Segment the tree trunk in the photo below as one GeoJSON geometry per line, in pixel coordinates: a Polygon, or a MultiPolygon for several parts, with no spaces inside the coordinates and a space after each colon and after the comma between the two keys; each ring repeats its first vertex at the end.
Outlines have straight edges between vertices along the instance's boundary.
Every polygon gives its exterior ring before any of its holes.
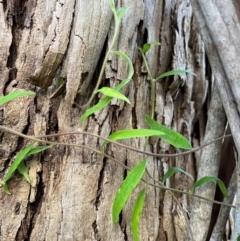
{"type": "MultiPolygon", "coordinates": [[[[114,21],[108,0],[94,1],[45,1],[24,1],[0,1],[0,94],[4,95],[17,89],[28,89],[36,91],[36,96],[18,99],[1,106],[0,123],[24,134],[38,136],[79,130],[79,118],[84,112],[76,106],[85,104],[94,88],[104,56],[112,39],[114,28],[114,21]],[[66,82],[65,92],[56,94],[57,80],[61,76],[66,82]]],[[[197,147],[203,143],[205,132],[210,139],[223,135],[226,122],[217,90],[211,90],[214,84],[201,37],[198,32],[189,0],[148,1],[117,1],[117,7],[132,6],[123,18],[116,48],[129,56],[133,63],[135,72],[133,79],[123,92],[131,101],[130,105],[114,99],[109,106],[91,116],[84,125],[84,131],[106,137],[115,130],[141,128],[147,128],[144,114],[150,114],[150,83],[144,70],[142,60],[137,49],[147,42],[159,41],[162,45],[152,47],[147,56],[151,72],[154,77],[172,69],[191,69],[197,76],[185,75],[170,77],[156,83],[155,117],[157,121],[181,133],[197,147]],[[210,119],[207,114],[208,108],[215,111],[222,117],[215,131],[211,130],[218,118],[213,114],[210,119]],[[214,106],[214,101],[218,101],[218,107],[214,106]],[[210,102],[212,95],[214,99],[210,102]]],[[[40,154],[32,157],[27,160],[31,182],[30,186],[20,175],[15,175],[9,182],[10,195],[0,192],[1,240],[102,240],[133,240],[130,229],[131,212],[138,193],[146,185],[142,182],[136,189],[124,209],[116,226],[111,221],[111,207],[114,197],[126,174],[126,170],[112,161],[84,148],[56,146],[40,154]]],[[[175,199],[170,192],[149,186],[140,223],[140,240],[179,240],[193,239],[193,233],[202,232],[189,224],[188,213],[194,213],[191,207],[193,199],[185,194],[175,194],[175,199]]],[[[170,167],[177,166],[190,173],[195,177],[203,175],[217,175],[222,143],[218,143],[217,147],[209,146],[209,152],[192,154],[173,158],[166,157],[162,158],[147,157],[147,169],[153,177],[160,180],[170,167]],[[213,159],[214,171],[200,163],[207,163],[207,155],[212,152],[216,154],[213,159]]],[[[5,173],[11,161],[28,141],[22,138],[5,132],[1,133],[0,160],[1,176],[5,173]]],[[[114,87],[127,76],[127,64],[116,56],[110,56],[104,75],[103,85],[114,87]]],[[[107,153],[131,168],[143,159],[143,155],[112,145],[108,145],[107,153]]],[[[102,142],[94,137],[86,135],[70,135],[52,139],[61,142],[88,146],[98,150],[102,142]]],[[[188,192],[194,184],[183,174],[175,174],[165,186],[188,192]]],[[[174,153],[173,147],[160,140],[147,147],[147,151],[158,153],[174,153]]],[[[121,142],[127,145],[143,150],[144,140],[130,139],[121,142]]],[[[212,203],[206,211],[211,215],[212,203]]],[[[209,188],[214,195],[215,185],[209,188]]],[[[193,215],[190,220],[199,218],[193,215]]]]}

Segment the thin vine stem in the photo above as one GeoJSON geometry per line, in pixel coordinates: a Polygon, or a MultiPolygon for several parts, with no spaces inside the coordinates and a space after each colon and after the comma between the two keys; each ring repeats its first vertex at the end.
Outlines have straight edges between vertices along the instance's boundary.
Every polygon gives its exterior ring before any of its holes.
{"type": "Polygon", "coordinates": [[[100,71],[96,86],[95,87],[89,99],[85,105],[82,106],[76,105],[82,109],[87,109],[91,104],[101,83],[102,81],[103,76],[107,62],[111,53],[112,53],[112,49],[113,49],[119,33],[120,26],[120,22],[117,17],[115,12],[114,14],[115,24],[115,28],[113,39],[105,57],[100,71]]]}
{"type": "Polygon", "coordinates": [[[202,199],[203,200],[214,203],[227,206],[234,208],[237,208],[233,205],[229,204],[214,200],[208,199],[208,198],[193,194],[191,194],[188,192],[184,191],[171,188],[164,186],[160,181],[156,179],[151,175],[147,169],[146,170],[146,171],[150,178],[154,180],[156,182],[160,184],[158,185],[150,183],[146,183],[154,187],[157,187],[162,189],[167,190],[171,192],[175,192],[188,195],[194,198],[202,199]]]}
{"type": "Polygon", "coordinates": [[[154,118],[155,102],[155,82],[151,74],[146,58],[141,48],[138,48],[141,54],[144,64],[145,67],[149,78],[150,79],[151,91],[151,116],[152,120],[154,118]]]}
{"type": "MultiPolygon", "coordinates": [[[[71,135],[90,135],[108,142],[113,144],[133,151],[139,153],[149,156],[158,157],[174,157],[181,156],[193,153],[202,149],[207,146],[225,138],[233,137],[232,136],[232,134],[225,135],[217,138],[202,145],[196,148],[194,148],[188,151],[178,153],[170,154],[161,154],[153,153],[145,151],[142,151],[133,147],[125,145],[121,143],[116,142],[103,137],[96,134],[91,133],[82,131],[77,131],[62,133],[53,134],[40,136],[31,136],[25,135],[12,129],[5,126],[0,125],[0,130],[2,130],[24,138],[30,139],[34,141],[41,142],[45,142],[40,138],[47,138],[64,136],[71,135]]],[[[51,142],[52,145],[55,142],[51,142]]]]}
{"type": "MultiPolygon", "coordinates": [[[[143,152],[133,148],[132,149],[127,146],[124,145],[107,139],[94,134],[89,133],[85,132],[81,132],[63,133],[34,137],[36,136],[29,136],[16,131],[4,126],[0,125],[0,129],[23,138],[36,142],[48,144],[52,145],[53,147],[58,145],[59,146],[67,146],[72,147],[85,148],[96,153],[105,157],[111,160],[125,168],[129,171],[132,169],[128,167],[121,162],[112,157],[105,153],[97,150],[86,145],[74,144],[65,143],[59,142],[54,142],[46,140],[42,140],[41,138],[47,138],[66,135],[77,134],[87,134],[93,136],[98,137],[101,139],[106,140],[110,142],[132,150],[138,152],[145,154],[149,152],[143,152]]],[[[141,180],[148,185],[166,190],[174,192],[176,192],[189,195],[194,198],[197,198],[205,200],[214,203],[224,205],[235,208],[235,206],[206,198],[183,191],[167,187],[166,187],[158,180],[151,176],[149,172],[148,173],[150,176],[155,182],[159,183],[159,185],[149,182],[143,178],[141,180]]],[[[226,136],[218,138],[211,142],[210,144],[214,142],[215,141],[220,140],[223,138],[229,137],[232,135],[226,135],[226,136]]]]}

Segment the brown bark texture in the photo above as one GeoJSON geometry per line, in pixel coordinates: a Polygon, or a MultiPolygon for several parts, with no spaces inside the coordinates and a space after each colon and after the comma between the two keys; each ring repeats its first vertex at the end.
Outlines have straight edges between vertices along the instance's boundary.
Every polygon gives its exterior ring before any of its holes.
{"type": "MultiPolygon", "coordinates": [[[[222,103],[232,132],[235,145],[237,151],[239,154],[240,146],[240,130],[239,126],[240,120],[240,103],[239,94],[240,90],[239,85],[239,75],[240,77],[239,63],[235,60],[238,58],[240,51],[240,41],[239,43],[240,31],[239,17],[240,10],[239,1],[231,0],[233,1],[209,1],[207,4],[203,1],[191,0],[192,5],[199,29],[204,41],[213,73],[222,103]],[[221,28],[221,34],[218,33],[221,28]]],[[[236,167],[237,174],[235,181],[237,189],[236,194],[234,228],[232,240],[236,240],[240,238],[240,163],[238,159],[236,167]]],[[[192,223],[192,227],[203,227],[204,219],[208,218],[204,214],[200,225],[199,220],[192,223]]],[[[202,235],[199,235],[196,240],[201,240],[206,232],[207,226],[202,229],[202,235]]],[[[197,205],[201,209],[205,209],[199,202],[197,205]]],[[[196,206],[192,206],[195,210],[196,206]]]]}
{"type": "MultiPolygon", "coordinates": [[[[95,85],[104,56],[112,40],[114,29],[114,21],[108,0],[90,1],[79,0],[7,1],[2,0],[0,4],[0,96],[16,90],[34,90],[37,96],[17,99],[0,107],[0,124],[25,134],[38,136],[79,130],[79,118],[84,112],[74,104],[82,105],[86,103],[95,85]],[[64,92],[55,95],[59,76],[66,81],[64,92]]],[[[171,69],[191,69],[197,76],[183,74],[166,78],[156,83],[155,104],[155,117],[158,122],[181,133],[197,147],[203,143],[205,132],[209,134],[204,141],[221,136],[224,132],[226,121],[218,92],[214,87],[212,74],[209,68],[202,39],[199,33],[189,0],[168,0],[164,1],[146,0],[123,0],[116,3],[117,7],[131,6],[121,23],[121,27],[115,48],[127,54],[133,62],[135,72],[132,81],[123,89],[123,93],[130,99],[131,105],[118,100],[112,100],[109,106],[91,116],[84,124],[85,131],[107,137],[110,133],[121,129],[148,128],[145,119],[145,114],[150,114],[150,84],[137,48],[145,43],[159,41],[162,45],[153,47],[147,54],[147,58],[153,78],[171,69]],[[211,119],[206,113],[210,107],[212,112],[211,119]],[[214,99],[209,103],[213,94],[214,99]]],[[[0,190],[0,240],[37,240],[42,241],[67,240],[133,240],[130,228],[131,211],[138,193],[146,184],[140,183],[127,203],[116,225],[111,222],[111,206],[116,193],[127,173],[125,169],[112,161],[84,148],[56,146],[41,154],[29,157],[26,161],[31,181],[31,186],[17,173],[9,182],[10,196],[0,190]]],[[[192,240],[198,230],[195,226],[190,226],[189,221],[193,199],[185,194],[175,194],[175,198],[168,192],[148,185],[146,199],[139,227],[141,240],[157,241],[174,240],[192,240]]],[[[149,173],[159,181],[171,166],[179,167],[196,177],[204,175],[217,175],[222,143],[219,143],[209,148],[210,152],[198,153],[172,158],[167,157],[161,158],[147,157],[147,166],[149,173]],[[214,153],[213,163],[207,158],[214,153]]],[[[13,158],[29,141],[3,131],[0,135],[0,169],[2,178],[13,158]]],[[[107,64],[102,85],[114,87],[127,77],[127,64],[118,57],[111,55],[107,64]]],[[[143,159],[143,155],[114,145],[108,145],[107,153],[131,168],[143,159]]],[[[61,142],[88,146],[98,150],[103,142],[94,137],[86,135],[71,135],[51,139],[61,142]]],[[[186,192],[192,188],[193,183],[183,174],[176,174],[165,183],[167,187],[175,188],[186,192]]],[[[175,153],[175,149],[161,140],[147,146],[146,150],[155,153],[175,153]]],[[[122,140],[124,144],[143,150],[145,141],[141,139],[122,140]]],[[[213,185],[204,190],[211,190],[210,198],[214,198],[215,186],[213,185]]],[[[190,220],[198,219],[199,215],[197,208],[190,220]]],[[[208,204],[210,208],[206,209],[210,221],[212,204],[208,204]]],[[[152,180],[146,174],[145,179],[152,180]]]]}

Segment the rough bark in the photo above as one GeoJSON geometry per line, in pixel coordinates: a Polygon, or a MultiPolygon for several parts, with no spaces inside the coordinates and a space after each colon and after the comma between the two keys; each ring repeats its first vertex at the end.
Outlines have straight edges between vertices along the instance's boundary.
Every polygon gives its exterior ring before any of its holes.
{"type": "MultiPolygon", "coordinates": [[[[114,26],[108,0],[94,1],[56,1],[26,1],[14,5],[9,1],[0,1],[0,80],[1,95],[18,89],[32,89],[37,93],[36,97],[26,98],[11,102],[1,109],[1,124],[30,135],[41,135],[78,130],[80,117],[83,112],[73,104],[84,104],[92,91],[104,55],[112,38],[114,26]],[[58,86],[56,81],[59,76],[67,80],[65,93],[55,98],[50,98],[58,86]]],[[[210,89],[211,74],[207,70],[204,46],[192,15],[192,8],[189,1],[181,0],[153,1],[126,0],[117,2],[118,6],[131,6],[122,22],[116,49],[124,52],[133,60],[135,71],[133,79],[123,92],[131,101],[131,106],[119,101],[113,100],[110,106],[90,117],[84,126],[86,131],[106,137],[110,133],[118,129],[147,127],[143,117],[150,111],[150,99],[149,82],[143,68],[137,48],[147,42],[160,41],[162,46],[152,48],[147,55],[153,77],[171,69],[192,69],[198,76],[183,75],[167,78],[156,84],[156,99],[155,116],[157,121],[180,132],[197,146],[201,144],[204,137],[207,115],[207,94],[210,89]]],[[[130,229],[130,215],[137,193],[145,184],[138,187],[124,209],[117,225],[112,225],[111,214],[111,206],[114,196],[127,173],[122,167],[94,153],[84,149],[65,147],[55,147],[39,155],[27,160],[31,179],[31,186],[18,175],[14,176],[9,184],[11,195],[0,193],[1,240],[132,240],[130,229]]],[[[186,219],[183,210],[191,211],[191,199],[186,195],[175,194],[178,204],[170,193],[149,186],[140,225],[141,240],[187,240],[189,223],[186,219]]],[[[196,178],[198,154],[176,158],[148,158],[147,168],[153,177],[160,180],[166,171],[174,165],[192,173],[196,178]]],[[[17,152],[22,148],[26,141],[8,133],[1,133],[0,166],[2,175],[17,152]]],[[[113,87],[127,76],[127,64],[115,56],[110,56],[103,81],[106,86],[113,87]]],[[[107,150],[109,154],[130,167],[138,163],[144,156],[110,145],[107,150]]],[[[100,148],[100,141],[91,136],[60,136],[57,141],[86,145],[96,148],[100,148]]],[[[184,174],[177,174],[167,182],[167,186],[187,191],[193,186],[184,174]]],[[[147,147],[147,151],[170,153],[175,151],[162,140],[147,147]]],[[[144,145],[144,140],[129,140],[122,143],[142,149],[144,145]]]]}
{"type": "MultiPolygon", "coordinates": [[[[233,136],[237,151],[239,154],[240,146],[240,129],[239,124],[240,120],[239,109],[240,111],[239,86],[238,79],[240,74],[239,63],[235,60],[238,58],[240,51],[240,46],[239,39],[240,35],[239,14],[240,10],[239,5],[236,1],[209,1],[207,4],[203,1],[192,0],[191,1],[200,31],[204,41],[213,73],[216,79],[216,82],[219,92],[229,123],[233,136]],[[219,29],[221,29],[221,34],[219,34],[219,29]]],[[[240,171],[239,161],[237,167],[237,185],[236,204],[235,231],[232,239],[235,240],[240,236],[240,230],[239,226],[240,220],[240,198],[239,200],[240,192],[240,183],[239,181],[240,171]]]]}
{"type": "MultiPolygon", "coordinates": [[[[209,108],[208,117],[205,136],[204,141],[206,142],[216,138],[224,135],[226,123],[226,118],[221,101],[216,85],[214,85],[211,101],[209,108]]],[[[210,222],[211,220],[212,209],[213,207],[212,203],[208,202],[204,200],[194,199],[191,215],[190,223],[192,230],[200,230],[194,236],[195,240],[206,240],[210,222]]],[[[203,178],[205,176],[218,176],[221,154],[222,141],[221,140],[208,146],[202,150],[200,159],[198,165],[198,175],[197,179],[203,178]]],[[[213,200],[215,195],[215,183],[207,183],[209,184],[200,187],[196,189],[195,194],[213,200]]]]}

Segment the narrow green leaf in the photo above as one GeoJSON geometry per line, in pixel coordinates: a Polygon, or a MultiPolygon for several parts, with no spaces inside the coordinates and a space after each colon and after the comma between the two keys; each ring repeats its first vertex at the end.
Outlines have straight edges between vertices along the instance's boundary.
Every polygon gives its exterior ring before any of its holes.
{"type": "Polygon", "coordinates": [[[133,190],[139,182],[141,179],[146,167],[146,160],[144,160],[138,164],[130,171],[125,179],[122,184],[115,197],[112,208],[112,217],[113,223],[117,223],[119,215],[124,205],[128,199],[133,190]]]}
{"type": "Polygon", "coordinates": [[[20,174],[24,177],[26,181],[30,183],[30,179],[28,174],[28,170],[24,162],[24,160],[19,164],[17,169],[20,174]]]}
{"type": "Polygon", "coordinates": [[[7,182],[12,176],[17,169],[19,165],[26,156],[31,149],[32,148],[32,144],[30,144],[21,151],[18,154],[13,162],[11,166],[5,175],[3,180],[4,184],[4,190],[6,193],[10,194],[9,190],[8,192],[7,192],[8,188],[6,182],[7,184],[7,182]]]}
{"type": "MultiPolygon", "coordinates": [[[[114,98],[111,97],[106,97],[104,98],[98,102],[99,103],[90,108],[86,110],[84,114],[82,116],[80,120],[80,122],[81,126],[83,122],[92,114],[102,109],[107,106],[109,102],[114,98]]],[[[130,79],[127,79],[123,81],[114,88],[114,90],[118,91],[128,83],[129,83],[130,79]]]]}
{"type": "Polygon", "coordinates": [[[194,180],[193,176],[187,172],[180,168],[176,167],[173,167],[169,169],[165,174],[163,178],[163,182],[165,181],[174,174],[178,172],[180,172],[184,174],[193,180],[194,180]]]}
{"type": "Polygon", "coordinates": [[[165,73],[164,73],[157,77],[155,81],[159,80],[160,79],[165,77],[174,75],[187,74],[195,75],[196,77],[196,74],[190,70],[182,70],[178,69],[180,70],[175,70],[169,71],[165,73]]]}
{"type": "Polygon", "coordinates": [[[202,178],[195,182],[197,183],[194,184],[194,188],[196,188],[209,182],[216,181],[218,180],[218,178],[214,176],[206,176],[202,178]]]}
{"type": "Polygon", "coordinates": [[[21,151],[18,154],[12,164],[8,171],[4,177],[3,181],[4,181],[5,184],[12,176],[12,175],[18,167],[22,160],[26,157],[28,153],[32,148],[32,144],[30,144],[21,151]]]}
{"type": "Polygon", "coordinates": [[[130,102],[128,98],[124,95],[117,91],[108,87],[103,87],[96,92],[98,92],[102,93],[107,96],[118,99],[125,101],[130,104],[130,102]]]}
{"type": "Polygon", "coordinates": [[[228,198],[228,194],[227,189],[225,185],[222,180],[219,179],[217,182],[218,185],[221,191],[225,198],[228,198]]]}
{"type": "Polygon", "coordinates": [[[237,238],[237,241],[240,241],[240,234],[237,238]]]}
{"type": "Polygon", "coordinates": [[[80,119],[80,125],[82,125],[82,124],[89,116],[98,111],[102,109],[108,105],[108,103],[113,99],[110,97],[105,97],[105,98],[99,101],[98,104],[97,104],[90,108],[86,110],[80,119]]]}
{"type": "Polygon", "coordinates": [[[183,136],[177,132],[162,125],[158,123],[149,116],[147,114],[145,117],[146,121],[150,127],[151,129],[160,131],[164,134],[162,135],[160,134],[159,136],[164,140],[170,144],[177,148],[188,149],[192,149],[191,143],[183,136]]]}
{"type": "Polygon", "coordinates": [[[119,8],[116,13],[117,19],[119,22],[128,10],[130,7],[121,7],[123,8],[119,8]]]}
{"type": "Polygon", "coordinates": [[[217,182],[218,185],[220,189],[224,196],[225,197],[227,198],[228,197],[228,193],[225,185],[218,177],[212,176],[206,176],[200,179],[194,184],[194,188],[195,188],[210,182],[217,182]]]}
{"type": "Polygon", "coordinates": [[[42,152],[47,149],[51,147],[52,147],[52,145],[48,145],[48,147],[46,144],[45,146],[41,146],[33,147],[27,154],[27,156],[39,153],[40,152],[42,152]]]}
{"type": "MultiPolygon", "coordinates": [[[[115,141],[125,139],[136,138],[140,137],[144,137],[157,136],[164,135],[164,133],[160,131],[155,130],[143,129],[127,129],[123,130],[120,130],[113,133],[107,138],[110,140],[115,141]]],[[[107,142],[106,140],[103,144],[103,146],[107,144],[107,142]]]]}
{"type": "Polygon", "coordinates": [[[14,91],[16,92],[12,92],[8,94],[5,96],[1,96],[0,99],[0,105],[2,105],[8,102],[17,98],[22,97],[28,96],[35,95],[35,93],[31,91],[14,91]]]}
{"type": "Polygon", "coordinates": [[[142,49],[143,54],[147,53],[151,47],[153,45],[158,46],[161,44],[158,42],[152,42],[144,44],[143,48],[142,49]]]}
{"type": "Polygon", "coordinates": [[[10,195],[11,194],[6,183],[3,184],[3,189],[5,193],[10,195]]]}
{"type": "MultiPolygon", "coordinates": [[[[129,57],[122,52],[120,51],[114,51],[113,53],[123,58],[128,64],[129,68],[128,73],[128,77],[114,88],[114,90],[119,91],[127,84],[130,82],[134,73],[134,69],[131,61],[129,57]]],[[[112,99],[112,97],[105,97],[105,98],[99,101],[99,103],[88,109],[85,112],[82,116],[80,120],[80,125],[92,114],[102,109],[108,105],[108,104],[112,99]]]]}
{"type": "Polygon", "coordinates": [[[140,241],[139,234],[139,223],[140,215],[141,215],[144,204],[146,194],[146,190],[144,189],[143,189],[138,196],[137,201],[135,203],[132,214],[131,223],[131,228],[134,241],[140,241]]]}
{"type": "Polygon", "coordinates": [[[129,68],[128,72],[128,76],[127,79],[131,80],[134,73],[134,70],[133,65],[131,60],[127,55],[120,51],[113,51],[113,53],[119,56],[125,60],[128,64],[128,68],[129,68]]]}
{"type": "Polygon", "coordinates": [[[113,12],[114,12],[115,8],[115,1],[113,0],[109,0],[109,3],[113,12]]]}

